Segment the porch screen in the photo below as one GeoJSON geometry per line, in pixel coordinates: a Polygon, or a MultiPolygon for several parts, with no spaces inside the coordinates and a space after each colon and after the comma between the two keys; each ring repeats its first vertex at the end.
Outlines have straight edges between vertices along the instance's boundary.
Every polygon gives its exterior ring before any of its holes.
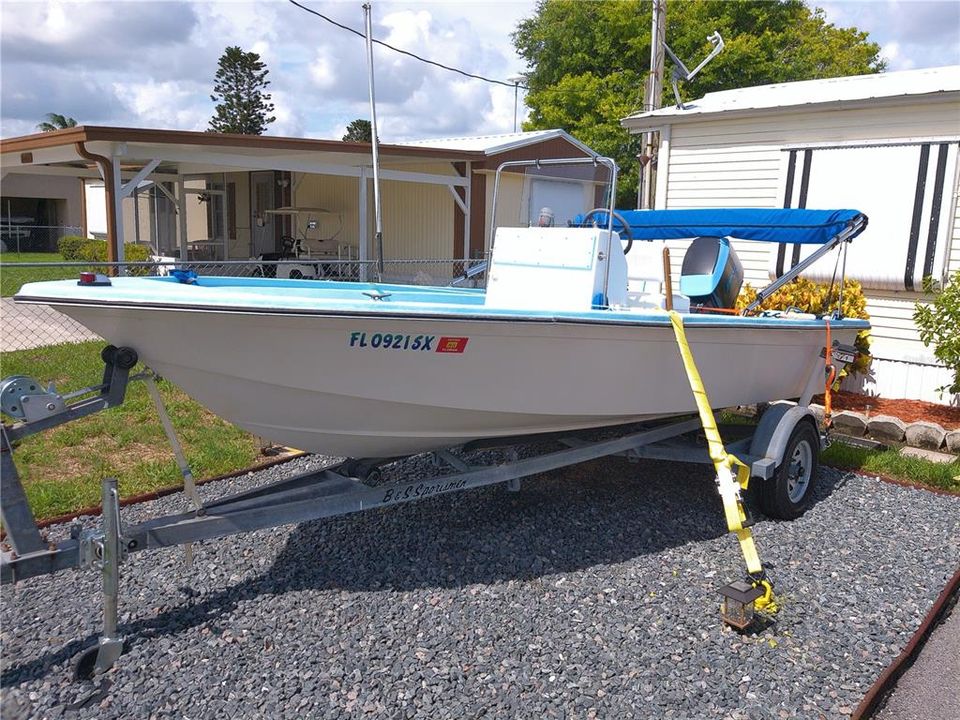
{"type": "MultiPolygon", "coordinates": [[[[794,148],[785,150],[781,187],[782,207],[819,208],[855,208],[869,216],[869,227],[848,246],[847,276],[859,280],[867,288],[893,290],[920,290],[924,275],[940,279],[950,246],[956,186],[958,140],[947,141],[830,148],[794,148]]],[[[816,248],[781,244],[771,256],[770,275],[777,278],[816,248]]],[[[835,257],[832,253],[811,266],[803,275],[821,282],[830,282],[833,275],[835,257]]]]}

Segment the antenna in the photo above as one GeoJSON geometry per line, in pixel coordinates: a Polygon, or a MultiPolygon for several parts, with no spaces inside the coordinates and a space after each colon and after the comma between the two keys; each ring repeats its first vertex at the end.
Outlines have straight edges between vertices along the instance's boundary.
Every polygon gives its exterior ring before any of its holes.
{"type": "Polygon", "coordinates": [[[368,81],[371,123],[371,139],[375,211],[375,243],[377,258],[377,281],[382,283],[382,276],[384,272],[383,241],[380,188],[379,161],[379,146],[375,96],[371,22],[372,8],[369,2],[362,5],[364,14],[368,72],[368,81]]]}
{"type": "Polygon", "coordinates": [[[684,63],[678,58],[666,42],[664,42],[664,48],[676,67],[672,70],[671,81],[678,108],[685,109],[678,88],[678,81],[682,80],[687,81],[691,80],[717,55],[724,49],[724,42],[718,31],[716,31],[706,38],[714,47],[707,57],[695,67],[692,71],[688,70],[684,63]]]}

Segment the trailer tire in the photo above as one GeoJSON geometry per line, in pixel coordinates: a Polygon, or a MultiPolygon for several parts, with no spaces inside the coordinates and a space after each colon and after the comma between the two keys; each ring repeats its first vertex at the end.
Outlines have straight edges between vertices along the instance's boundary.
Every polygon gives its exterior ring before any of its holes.
{"type": "Polygon", "coordinates": [[[808,508],[812,501],[818,477],[819,453],[820,444],[818,432],[810,421],[800,421],[794,428],[787,443],[782,462],[777,468],[773,477],[763,483],[761,505],[765,514],[771,517],[790,520],[800,517],[808,508]]]}

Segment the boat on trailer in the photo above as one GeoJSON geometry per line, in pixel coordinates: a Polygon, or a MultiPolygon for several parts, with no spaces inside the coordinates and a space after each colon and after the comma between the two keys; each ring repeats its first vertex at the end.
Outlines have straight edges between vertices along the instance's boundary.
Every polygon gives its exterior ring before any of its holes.
{"type": "MultiPolygon", "coordinates": [[[[733,310],[743,275],[733,243],[741,240],[819,244],[821,253],[861,232],[867,220],[856,210],[708,210],[616,212],[596,209],[580,227],[498,228],[494,239],[486,289],[406,286],[382,283],[196,276],[186,271],[163,277],[124,277],[30,283],[15,296],[17,302],[50,304],[118,347],[134,347],[142,362],[220,416],[275,443],[327,455],[367,458],[403,456],[472,442],[620,425],[693,413],[696,409],[677,350],[667,306],[682,309],[683,323],[714,408],[803,397],[819,364],[827,319],[795,313],[744,314],[733,310]],[[663,240],[696,237],[685,257],[677,295],[667,298],[661,285],[663,240]]],[[[849,345],[868,322],[835,316],[830,322],[833,338],[849,345]]]]}
{"type": "Polygon", "coordinates": [[[393,505],[499,483],[518,491],[520,479],[600,457],[652,458],[713,465],[728,527],[738,538],[748,572],[747,582],[720,590],[751,604],[771,601],[773,590],[752,540],[750,515],[741,495],[751,478],[761,479],[761,507],[771,517],[797,518],[812,501],[819,450],[825,439],[807,403],[855,353],[850,344],[867,321],[785,312],[750,314],[765,298],[820,257],[857,236],[868,222],[857,210],[719,210],[615,212],[612,208],[591,210],[568,228],[501,228],[497,231],[485,289],[260,278],[198,277],[185,269],[160,278],[109,278],[85,272],[79,280],[27,284],[15,300],[49,304],[108,339],[102,383],[64,396],[23,375],[0,382],[0,406],[16,422],[0,427],[0,509],[10,548],[0,553],[0,582],[8,583],[77,566],[98,571],[103,579],[103,631],[96,646],[79,653],[76,668],[81,677],[110,668],[123,651],[118,612],[120,564],[133,553],[393,505]],[[121,404],[130,381],[146,382],[179,464],[191,510],[122,526],[116,480],[102,480],[103,524],[97,531],[74,525],[68,538],[52,542],[37,528],[12,457],[18,440],[121,404]],[[155,372],[171,380],[219,415],[284,444],[351,458],[336,465],[203,503],[154,382],[155,372]],[[743,276],[733,241],[793,242],[819,246],[740,312],[733,309],[743,276]],[[752,430],[725,446],[710,408],[797,398],[798,402],[774,402],[752,430]],[[413,480],[382,480],[379,468],[386,460],[430,450],[438,473],[413,480]],[[675,296],[662,253],[665,239],[691,238],[675,296]],[[480,465],[471,448],[539,440],[524,456],[480,465]],[[139,360],[150,369],[131,375],[139,360]]]}

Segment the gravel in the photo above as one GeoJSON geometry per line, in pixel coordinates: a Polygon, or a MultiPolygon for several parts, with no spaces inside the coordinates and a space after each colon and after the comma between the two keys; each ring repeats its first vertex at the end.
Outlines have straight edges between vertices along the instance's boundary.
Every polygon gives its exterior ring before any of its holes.
{"type": "MultiPolygon", "coordinates": [[[[745,572],[735,539],[725,532],[720,503],[707,468],[609,458],[526,480],[516,494],[500,486],[437,497],[401,506],[249,534],[196,545],[194,568],[185,567],[181,548],[134,554],[122,567],[120,624],[130,646],[113,670],[89,683],[72,681],[72,658],[96,640],[100,623],[99,577],[91,571],[70,571],[2,588],[2,717],[52,718],[184,717],[376,718],[812,718],[849,716],[883,668],[899,653],[960,561],[960,500],[824,468],[815,506],[796,522],[758,521],[755,536],[784,604],[770,625],[743,635],[720,624],[716,589],[745,572]]],[[[323,462],[310,457],[200,489],[205,498],[250,487],[323,462]]],[[[127,523],[186,508],[181,496],[172,496],[122,510],[127,523]]],[[[394,476],[433,471],[420,459],[391,468],[394,476]]]]}

